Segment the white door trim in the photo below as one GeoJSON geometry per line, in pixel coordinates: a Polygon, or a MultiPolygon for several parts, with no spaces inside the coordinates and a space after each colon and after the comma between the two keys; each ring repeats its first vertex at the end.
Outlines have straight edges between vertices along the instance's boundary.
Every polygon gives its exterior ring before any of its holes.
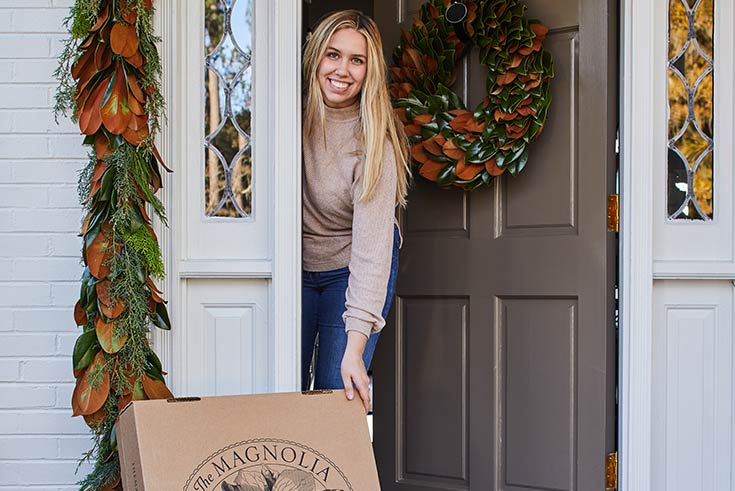
{"type": "Polygon", "coordinates": [[[656,99],[666,92],[659,87],[665,73],[665,66],[656,59],[654,46],[661,34],[654,28],[658,23],[655,1],[623,0],[622,10],[621,151],[620,310],[620,375],[619,379],[620,435],[620,489],[624,491],[651,490],[652,398],[652,283],[653,279],[652,192],[653,164],[660,157],[659,142],[665,142],[658,133],[656,99]]]}
{"type": "Polygon", "coordinates": [[[301,273],[302,269],[301,238],[302,185],[301,140],[301,42],[302,1],[274,0],[274,39],[273,77],[277,95],[272,102],[274,122],[269,138],[274,150],[273,173],[274,195],[274,227],[272,300],[273,358],[273,391],[300,391],[301,341],[301,273]]]}

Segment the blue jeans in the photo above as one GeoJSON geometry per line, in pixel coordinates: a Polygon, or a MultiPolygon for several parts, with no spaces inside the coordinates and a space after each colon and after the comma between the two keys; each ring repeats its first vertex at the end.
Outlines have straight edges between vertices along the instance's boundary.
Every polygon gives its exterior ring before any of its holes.
{"type": "MultiPolygon", "coordinates": [[[[316,336],[319,335],[317,359],[314,385],[314,389],[343,389],[344,385],[341,375],[341,362],[347,345],[347,336],[342,315],[345,310],[345,297],[349,276],[349,267],[344,267],[336,270],[317,272],[303,271],[302,286],[302,390],[309,390],[309,369],[312,358],[316,336]]],[[[392,259],[386,298],[382,313],[383,319],[388,315],[392,301],[398,269],[398,252],[400,236],[395,226],[392,259]]],[[[377,342],[379,333],[374,333],[369,338],[363,354],[363,360],[368,370],[377,342]]]]}

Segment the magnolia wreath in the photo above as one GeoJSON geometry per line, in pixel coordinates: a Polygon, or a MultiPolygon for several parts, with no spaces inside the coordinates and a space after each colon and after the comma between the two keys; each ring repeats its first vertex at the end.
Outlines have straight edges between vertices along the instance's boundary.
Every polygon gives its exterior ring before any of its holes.
{"type": "Polygon", "coordinates": [[[549,29],[538,21],[525,18],[526,5],[515,0],[430,0],[421,6],[421,18],[407,31],[402,31],[401,42],[394,52],[391,73],[390,92],[396,112],[405,125],[411,147],[412,160],[421,175],[443,187],[452,185],[472,190],[507,171],[516,176],[525,166],[529,157],[528,144],[539,136],[544,126],[551,100],[549,83],[553,75],[552,57],[541,45],[549,29]],[[456,63],[473,45],[479,48],[480,63],[488,69],[486,98],[471,112],[450,88],[456,80],[456,63]]]}

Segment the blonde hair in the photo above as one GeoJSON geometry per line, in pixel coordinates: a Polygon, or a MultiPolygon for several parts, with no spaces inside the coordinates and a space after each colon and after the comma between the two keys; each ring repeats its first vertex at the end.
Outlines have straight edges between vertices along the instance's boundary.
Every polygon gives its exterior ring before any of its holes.
{"type": "Polygon", "coordinates": [[[384,57],[381,37],[376,24],[371,18],[356,10],[345,10],[332,13],[321,20],[306,43],[303,58],[303,78],[306,86],[305,97],[304,124],[308,135],[312,135],[317,127],[325,132],[325,103],[320,88],[317,76],[319,64],[324,56],[333,34],[340,29],[351,28],[365,36],[367,47],[367,66],[366,75],[360,95],[360,112],[362,143],[364,159],[363,167],[362,190],[356,201],[369,200],[378,184],[383,168],[383,153],[386,136],[392,145],[395,155],[397,176],[396,203],[405,208],[410,174],[406,134],[402,124],[396,117],[393,111],[387,87],[387,69],[384,57]]]}

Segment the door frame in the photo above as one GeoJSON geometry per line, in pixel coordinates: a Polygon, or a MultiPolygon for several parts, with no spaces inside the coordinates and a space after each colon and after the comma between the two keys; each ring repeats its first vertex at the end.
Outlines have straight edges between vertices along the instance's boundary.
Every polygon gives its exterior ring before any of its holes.
{"type": "MultiPolygon", "coordinates": [[[[261,78],[270,81],[256,89],[267,101],[268,111],[254,123],[262,156],[265,170],[269,175],[272,217],[268,233],[270,259],[231,270],[231,265],[211,265],[217,278],[271,278],[268,324],[270,329],[268,391],[273,392],[300,391],[301,315],[301,119],[294,116],[294,108],[301,108],[301,3],[290,0],[252,0],[255,17],[263,26],[253,26],[254,46],[266,47],[253,55],[267,61],[261,64],[269,71],[261,78]]],[[[152,330],[152,342],[165,367],[172,369],[169,384],[174,392],[185,386],[186,369],[182,345],[182,333],[177,331],[185,311],[186,285],[185,278],[194,276],[182,270],[181,254],[183,209],[178,206],[188,167],[187,144],[182,127],[181,115],[186,107],[199,107],[201,99],[187,95],[186,45],[202,41],[199,35],[190,36],[192,19],[201,19],[197,11],[202,0],[160,0],[156,6],[159,15],[154,15],[154,29],[161,38],[159,46],[162,65],[162,93],[169,106],[156,143],[165,159],[173,165],[175,173],[162,175],[163,187],[160,197],[169,214],[169,228],[154,218],[154,227],[158,236],[167,274],[163,288],[171,305],[172,331],[152,330]]]]}
{"type": "MultiPolygon", "coordinates": [[[[651,477],[651,404],[652,314],[651,309],[653,270],[652,204],[653,165],[658,155],[655,142],[663,141],[658,133],[654,96],[665,82],[661,65],[653,63],[654,41],[665,38],[652,27],[658,25],[654,3],[631,0],[621,0],[621,68],[620,189],[621,205],[620,236],[620,325],[619,384],[620,490],[650,489],[651,477]]],[[[272,328],[274,332],[272,387],[274,391],[298,390],[300,377],[300,318],[301,264],[300,241],[301,219],[301,121],[293,116],[293,107],[301,107],[301,3],[287,0],[271,0],[269,8],[270,23],[278,34],[272,46],[274,63],[270,64],[279,97],[273,99],[273,120],[278,122],[278,141],[291,141],[293,145],[278,145],[274,133],[266,137],[274,149],[274,175],[280,177],[274,195],[275,222],[273,232],[273,249],[272,328]]],[[[157,32],[162,36],[163,86],[164,97],[169,103],[169,120],[159,137],[159,147],[171,161],[181,162],[169,128],[175,118],[170,111],[179,91],[176,81],[179,68],[177,58],[184,22],[183,9],[176,0],[161,0],[155,22],[157,32]]],[[[168,229],[157,223],[168,276],[166,288],[170,302],[176,306],[181,299],[176,258],[177,231],[175,225],[168,229]]],[[[166,366],[176,366],[175,359],[181,355],[174,347],[171,333],[154,330],[153,341],[166,366]]],[[[166,205],[174,202],[175,178],[165,175],[162,199],[166,205]]],[[[169,207],[174,225],[177,212],[169,207]]],[[[175,372],[173,386],[177,385],[175,372]]]]}
{"type": "Polygon", "coordinates": [[[619,490],[651,489],[652,407],[652,306],[653,270],[653,166],[662,156],[665,141],[664,124],[658,121],[664,101],[656,101],[657,97],[665,93],[665,61],[656,56],[662,51],[658,45],[666,40],[665,32],[661,33],[662,22],[656,18],[657,2],[643,2],[639,0],[621,0],[621,72],[620,165],[620,274],[619,297],[620,302],[619,381],[619,490]]]}

